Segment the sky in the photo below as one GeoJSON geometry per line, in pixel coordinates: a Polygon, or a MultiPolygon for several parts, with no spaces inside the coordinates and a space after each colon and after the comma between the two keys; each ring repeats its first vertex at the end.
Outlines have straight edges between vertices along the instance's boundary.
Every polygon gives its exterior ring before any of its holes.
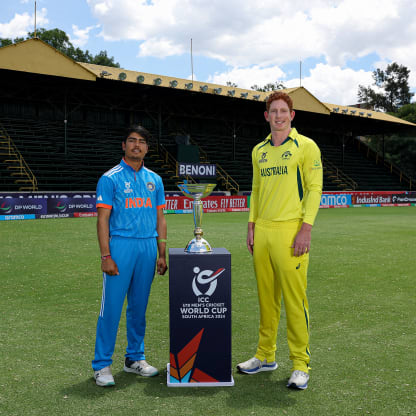
{"type": "MultiPolygon", "coordinates": [[[[410,69],[409,86],[416,93],[416,1],[408,0],[36,0],[37,28],[53,29],[58,28],[65,31],[74,45],[95,55],[104,49],[125,69],[219,84],[229,81],[247,89],[256,84],[260,86],[279,81],[289,88],[301,85],[321,101],[334,104],[347,105],[357,103],[358,85],[370,86],[373,82],[372,73],[377,68],[385,69],[388,64],[396,62],[410,69]]],[[[35,0],[0,0],[0,38],[22,37],[34,29],[35,0]]]]}

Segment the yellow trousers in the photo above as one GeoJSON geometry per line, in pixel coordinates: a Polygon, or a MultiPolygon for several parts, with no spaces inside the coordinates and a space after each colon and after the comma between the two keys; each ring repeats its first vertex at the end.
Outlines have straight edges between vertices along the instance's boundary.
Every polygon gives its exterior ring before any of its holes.
{"type": "Polygon", "coordinates": [[[281,309],[281,300],[283,294],[287,323],[287,339],[293,366],[292,370],[300,370],[308,373],[310,359],[309,342],[309,324],[308,303],[306,295],[307,283],[307,271],[309,260],[309,254],[305,254],[299,257],[295,257],[291,246],[301,226],[301,221],[273,222],[258,219],[255,226],[253,256],[254,266],[257,282],[260,311],[260,322],[258,347],[255,356],[262,361],[266,358],[268,362],[275,361],[276,341],[281,309]]]}

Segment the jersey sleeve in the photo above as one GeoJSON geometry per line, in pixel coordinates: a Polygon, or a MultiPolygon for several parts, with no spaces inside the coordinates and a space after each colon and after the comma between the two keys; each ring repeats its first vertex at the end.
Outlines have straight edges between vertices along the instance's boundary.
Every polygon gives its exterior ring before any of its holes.
{"type": "Polygon", "coordinates": [[[313,225],[314,222],[319,209],[322,191],[323,172],[320,149],[315,142],[311,141],[305,150],[303,170],[303,174],[305,183],[306,195],[304,207],[304,217],[303,222],[313,225]]]}
{"type": "Polygon", "coordinates": [[[104,208],[112,209],[113,205],[114,187],[113,181],[107,176],[102,176],[99,180],[97,185],[96,196],[97,194],[96,201],[96,207],[99,208],[99,207],[104,208]]]}
{"type": "Polygon", "coordinates": [[[157,209],[162,209],[166,207],[166,203],[165,196],[164,187],[162,179],[159,176],[158,181],[157,191],[156,198],[156,205],[157,209]]]}
{"type": "Polygon", "coordinates": [[[252,167],[253,173],[252,186],[252,190],[250,200],[249,222],[255,223],[258,215],[258,200],[259,178],[259,170],[257,158],[257,147],[255,147],[252,152],[252,167]]]}

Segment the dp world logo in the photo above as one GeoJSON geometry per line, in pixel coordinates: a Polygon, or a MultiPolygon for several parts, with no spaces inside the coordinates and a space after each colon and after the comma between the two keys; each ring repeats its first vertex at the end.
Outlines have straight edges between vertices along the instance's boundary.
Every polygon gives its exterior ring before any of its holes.
{"type": "Polygon", "coordinates": [[[0,205],[0,214],[8,214],[12,212],[12,205],[11,205],[5,201],[0,205]]]}
{"type": "Polygon", "coordinates": [[[200,267],[194,267],[193,271],[195,274],[192,283],[192,288],[195,295],[198,296],[204,295],[211,296],[215,292],[217,285],[217,279],[225,270],[223,267],[214,272],[211,270],[206,270],[200,271],[200,267]]]}

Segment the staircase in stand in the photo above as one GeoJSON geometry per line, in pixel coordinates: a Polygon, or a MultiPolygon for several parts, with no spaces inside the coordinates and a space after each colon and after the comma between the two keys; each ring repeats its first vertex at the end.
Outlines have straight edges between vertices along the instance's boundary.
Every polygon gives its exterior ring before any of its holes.
{"type": "Polygon", "coordinates": [[[13,183],[17,191],[38,191],[37,180],[35,176],[3,126],[0,123],[0,165],[1,177],[0,190],[3,185],[9,185],[13,183]]]}
{"type": "Polygon", "coordinates": [[[352,178],[347,175],[340,169],[334,164],[324,157],[322,157],[323,164],[324,182],[324,190],[347,191],[354,191],[357,189],[358,185],[352,178]]]}
{"type": "MultiPolygon", "coordinates": [[[[238,183],[233,178],[219,163],[215,163],[216,167],[217,177],[217,181],[228,191],[232,194],[238,194],[240,188],[238,183]]],[[[202,163],[211,163],[208,155],[206,151],[195,141],[191,137],[191,143],[198,146],[201,160],[202,163]]]]}

